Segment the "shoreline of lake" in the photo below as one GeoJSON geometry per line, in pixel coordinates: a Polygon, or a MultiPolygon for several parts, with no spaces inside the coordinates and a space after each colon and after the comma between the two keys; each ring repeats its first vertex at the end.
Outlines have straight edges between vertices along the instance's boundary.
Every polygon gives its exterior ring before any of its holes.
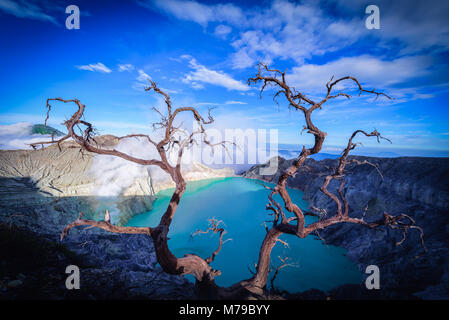
{"type": "MultiPolygon", "coordinates": [[[[226,223],[227,237],[234,239],[226,243],[213,263],[215,268],[222,270],[222,275],[216,279],[218,285],[227,286],[243,279],[252,277],[247,268],[257,262],[258,252],[264,236],[263,221],[268,220],[269,216],[265,209],[268,190],[260,183],[254,179],[246,179],[242,177],[228,177],[203,180],[199,182],[188,182],[186,191],[173,221],[169,235],[169,247],[176,256],[182,256],[187,253],[192,253],[206,257],[215,249],[218,239],[204,235],[200,237],[190,238],[191,233],[199,229],[205,230],[207,226],[207,219],[214,217],[226,223]],[[209,203],[213,203],[212,211],[209,203]]],[[[340,285],[351,283],[359,284],[362,276],[356,266],[345,257],[346,250],[335,246],[327,246],[318,238],[311,236],[304,239],[290,237],[286,238],[290,248],[285,248],[279,244],[274,249],[272,255],[273,265],[279,264],[277,256],[289,256],[300,268],[283,269],[276,281],[281,288],[291,292],[298,292],[310,289],[329,290],[340,285]]],[[[166,189],[158,194],[152,210],[142,214],[137,215],[128,221],[128,226],[156,226],[168,203],[171,191],[166,189]]],[[[304,208],[307,204],[302,198],[302,191],[290,189],[294,201],[304,208]]],[[[308,221],[313,218],[307,217],[308,221]]]]}

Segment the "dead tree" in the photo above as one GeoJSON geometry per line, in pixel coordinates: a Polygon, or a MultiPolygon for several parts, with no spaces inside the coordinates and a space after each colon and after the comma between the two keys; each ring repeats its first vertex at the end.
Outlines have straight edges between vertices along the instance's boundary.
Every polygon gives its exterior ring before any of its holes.
{"type": "MultiPolygon", "coordinates": [[[[267,298],[267,281],[270,270],[270,258],[272,249],[277,242],[284,242],[278,237],[285,233],[303,238],[311,233],[339,223],[354,223],[370,228],[385,226],[403,231],[404,240],[408,229],[417,229],[422,235],[422,231],[408,215],[393,216],[386,213],[381,221],[368,223],[362,219],[349,217],[349,207],[343,192],[345,167],[348,163],[357,161],[348,159],[348,153],[357,146],[353,141],[357,134],[384,139],[376,130],[370,133],[360,130],[355,131],[350,138],[334,173],[326,176],[321,190],[337,204],[337,213],[332,216],[323,215],[319,220],[308,225],[305,224],[305,215],[317,215],[310,212],[303,212],[290,198],[286,185],[287,179],[293,176],[304,163],[307,157],[320,151],[327,134],[320,130],[313,124],[311,116],[314,110],[321,108],[329,100],[342,96],[349,99],[350,95],[343,92],[333,93],[334,86],[343,81],[350,80],[356,84],[359,91],[389,98],[386,94],[363,88],[355,77],[345,77],[326,83],[327,95],[319,102],[315,102],[286,84],[285,73],[259,64],[259,73],[254,77],[249,79],[247,84],[262,83],[261,94],[267,86],[275,85],[279,89],[274,97],[284,94],[290,106],[303,113],[306,121],[305,130],[314,136],[315,142],[311,148],[304,148],[291,166],[281,174],[275,187],[270,189],[267,208],[274,216],[271,227],[266,226],[267,232],[260,249],[256,270],[250,279],[240,281],[230,287],[224,288],[216,285],[214,279],[221,274],[219,270],[213,269],[210,265],[222,247],[225,231],[220,220],[211,219],[209,228],[205,231],[198,230],[192,235],[211,232],[219,234],[218,248],[208,257],[203,258],[195,254],[187,254],[179,259],[170,250],[167,243],[170,226],[186,187],[186,183],[181,172],[181,161],[184,150],[195,142],[195,137],[201,135],[203,143],[211,147],[224,146],[225,142],[211,143],[207,138],[205,126],[215,121],[209,112],[207,120],[203,118],[194,107],[173,108],[170,96],[163,91],[153,82],[145,91],[153,90],[164,97],[167,113],[154,109],[161,117],[161,122],[154,124],[155,128],[164,130],[161,141],[154,141],[149,135],[135,134],[119,137],[119,141],[137,137],[146,139],[156,148],[160,159],[142,159],[111,148],[103,148],[95,141],[93,125],[82,119],[85,107],[78,99],[65,100],[61,98],[47,99],[47,122],[51,108],[50,101],[57,101],[65,103],[74,102],[79,108],[64,124],[69,132],[60,139],[35,143],[31,146],[59,145],[70,138],[79,145],[80,149],[96,154],[110,155],[143,165],[155,165],[168,174],[175,184],[175,189],[167,208],[156,227],[125,227],[112,225],[108,217],[103,221],[85,220],[81,212],[75,221],[65,227],[61,234],[61,240],[65,238],[72,228],[82,226],[95,227],[116,233],[131,234],[145,234],[153,239],[158,262],[164,271],[170,274],[181,275],[192,274],[196,279],[196,284],[200,297],[221,299],[226,298],[242,299],[250,297],[267,298]],[[190,113],[198,125],[198,130],[188,133],[173,123],[180,113],[190,113]],[[337,196],[326,188],[333,179],[342,181],[337,196]],[[177,151],[177,160],[175,164],[171,164],[167,155],[168,150],[177,151]],[[283,207],[272,197],[279,193],[284,203],[283,207]],[[182,139],[174,136],[179,133],[185,134],[182,139]]],[[[288,265],[285,258],[282,265],[276,269],[273,282],[280,270],[288,265]]]]}
{"type": "Polygon", "coordinates": [[[260,91],[260,97],[267,87],[276,87],[275,99],[280,95],[284,95],[290,107],[303,113],[306,124],[303,129],[314,136],[314,145],[309,148],[303,147],[299,155],[293,162],[280,176],[275,187],[270,189],[266,209],[274,215],[271,228],[266,228],[267,232],[260,249],[256,272],[252,278],[248,281],[252,290],[261,292],[266,289],[267,281],[270,270],[270,256],[273,248],[283,233],[303,238],[312,233],[339,223],[350,223],[357,224],[370,228],[383,226],[401,230],[403,234],[403,239],[397,245],[401,244],[405,240],[407,230],[412,229],[419,230],[424,251],[423,230],[417,226],[412,218],[405,214],[395,216],[385,213],[382,220],[374,222],[367,222],[363,218],[356,218],[349,216],[349,205],[345,197],[343,190],[345,182],[345,168],[348,163],[365,164],[373,165],[367,161],[359,161],[355,159],[348,159],[349,152],[358,145],[352,141],[358,135],[363,135],[367,137],[375,137],[378,141],[385,138],[376,130],[369,133],[362,130],[356,130],[350,137],[347,145],[338,161],[338,165],[334,172],[326,176],[320,190],[336,204],[337,212],[330,216],[324,215],[316,221],[306,226],[305,215],[317,215],[309,212],[304,212],[291,199],[287,189],[287,179],[294,176],[309,156],[317,153],[321,150],[327,134],[319,129],[312,121],[312,114],[316,109],[321,109],[326,102],[337,97],[343,97],[350,99],[351,95],[342,91],[337,93],[333,92],[337,84],[347,81],[354,82],[359,94],[366,93],[373,94],[377,97],[382,96],[391,99],[386,93],[364,89],[356,77],[348,76],[334,80],[333,76],[326,86],[327,91],[324,98],[317,103],[286,83],[285,71],[270,68],[266,65],[259,64],[258,73],[253,77],[248,79],[248,84],[262,84],[260,91]],[[326,189],[332,180],[341,180],[337,195],[326,189]],[[274,194],[278,194],[282,197],[283,205],[274,200],[274,194]]]}
{"type": "Polygon", "coordinates": [[[57,140],[38,142],[32,144],[33,148],[40,145],[59,145],[70,138],[80,146],[80,150],[84,150],[96,154],[109,155],[121,158],[145,166],[157,166],[169,175],[175,184],[175,189],[165,212],[156,227],[130,227],[118,226],[111,224],[109,217],[105,217],[104,221],[84,220],[81,212],[76,220],[65,227],[61,234],[61,241],[67,236],[72,228],[82,226],[95,227],[115,233],[132,234],[145,234],[153,239],[158,262],[166,273],[178,275],[192,274],[199,283],[214,283],[214,278],[221,273],[209,266],[220,250],[223,242],[224,229],[220,228],[212,222],[211,230],[220,234],[218,247],[207,259],[194,254],[188,254],[180,258],[176,257],[170,250],[167,243],[170,226],[186,187],[186,183],[181,172],[181,161],[185,149],[198,142],[198,137],[201,137],[201,141],[212,148],[216,146],[225,146],[225,142],[211,143],[207,138],[205,126],[211,124],[214,120],[209,110],[207,119],[203,118],[195,108],[191,107],[173,108],[170,96],[159,88],[154,82],[150,81],[150,86],[144,90],[153,91],[163,96],[167,110],[165,113],[153,108],[161,117],[161,121],[153,125],[155,129],[162,129],[162,140],[155,141],[149,135],[141,134],[135,134],[119,137],[119,141],[134,138],[143,138],[156,148],[160,159],[144,159],[136,157],[112,148],[104,148],[97,144],[94,134],[94,128],[92,124],[82,119],[86,106],[76,99],[66,100],[59,98],[52,98],[47,100],[47,110],[46,125],[52,107],[50,101],[59,101],[65,103],[73,102],[77,105],[78,109],[64,124],[68,131],[66,135],[57,140]],[[182,113],[190,113],[198,125],[198,129],[188,132],[175,124],[176,117],[182,113]],[[177,152],[176,163],[170,164],[168,151],[177,152]]]}

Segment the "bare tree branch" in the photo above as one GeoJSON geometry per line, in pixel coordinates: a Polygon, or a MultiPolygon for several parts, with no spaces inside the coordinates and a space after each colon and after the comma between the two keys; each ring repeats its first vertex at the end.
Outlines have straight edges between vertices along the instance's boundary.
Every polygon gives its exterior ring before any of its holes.
{"type": "Polygon", "coordinates": [[[291,259],[288,257],[281,258],[283,257],[278,257],[281,262],[281,265],[277,266],[270,281],[271,285],[271,290],[275,292],[277,291],[274,285],[274,283],[280,271],[281,270],[286,267],[296,267],[298,266],[294,263],[291,263],[287,261],[291,259]]]}
{"type": "Polygon", "coordinates": [[[223,242],[223,237],[226,233],[225,229],[221,227],[218,226],[224,222],[222,220],[218,220],[214,218],[208,219],[209,223],[209,227],[204,231],[202,230],[198,230],[194,232],[191,236],[193,237],[199,234],[207,234],[210,230],[214,233],[219,233],[219,244],[217,249],[212,253],[210,257],[206,258],[205,261],[209,264],[213,261],[215,257],[220,251],[222,247],[223,243],[224,243],[231,240],[232,239],[228,239],[224,241],[223,242]]]}
{"type": "Polygon", "coordinates": [[[112,225],[109,221],[104,221],[84,220],[82,219],[83,213],[80,213],[78,219],[66,226],[62,232],[60,238],[61,241],[67,236],[70,230],[75,227],[82,226],[87,226],[99,228],[113,233],[134,234],[142,234],[151,235],[151,228],[147,227],[121,227],[112,225]]]}

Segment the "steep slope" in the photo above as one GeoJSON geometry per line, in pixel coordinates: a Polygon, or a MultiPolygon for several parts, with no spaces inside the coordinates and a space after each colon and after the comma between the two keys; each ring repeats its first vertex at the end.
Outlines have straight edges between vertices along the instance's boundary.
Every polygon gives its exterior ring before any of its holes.
{"type": "MultiPolygon", "coordinates": [[[[367,160],[378,166],[382,176],[370,165],[355,166],[350,164],[347,169],[345,192],[350,205],[350,216],[361,217],[366,207],[368,207],[365,217],[369,221],[379,219],[385,211],[394,214],[406,213],[416,220],[417,225],[423,227],[428,253],[418,258],[423,252],[418,233],[411,230],[406,241],[400,247],[394,244],[401,239],[402,233],[389,230],[369,230],[365,228],[348,224],[335,226],[322,231],[320,235],[329,243],[347,248],[349,258],[358,264],[363,273],[367,265],[374,264],[379,266],[381,273],[381,287],[395,297],[403,297],[411,294],[424,298],[449,298],[449,202],[449,158],[419,158],[415,157],[381,158],[355,157],[360,160],[367,160]]],[[[320,191],[324,175],[337,166],[337,160],[328,159],[320,161],[309,159],[295,177],[288,180],[288,186],[302,190],[309,205],[319,208],[325,208],[330,216],[335,210],[334,203],[320,191]]],[[[260,166],[254,166],[243,175],[248,178],[253,178],[276,182],[281,172],[293,162],[279,157],[279,168],[276,174],[271,176],[262,176],[258,175],[260,166]]],[[[337,181],[329,186],[330,191],[336,192],[337,181]]]]}

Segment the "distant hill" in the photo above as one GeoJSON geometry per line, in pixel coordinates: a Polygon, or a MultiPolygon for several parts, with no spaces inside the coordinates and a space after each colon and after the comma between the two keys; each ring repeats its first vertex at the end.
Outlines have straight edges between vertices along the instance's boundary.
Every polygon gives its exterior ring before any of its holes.
{"type": "MultiPolygon", "coordinates": [[[[281,156],[286,159],[290,159],[295,158],[300,154],[300,151],[296,151],[290,150],[280,149],[278,152],[280,156],[281,156]]],[[[339,155],[324,153],[319,153],[311,156],[309,157],[311,158],[318,161],[325,159],[335,159],[339,157],[339,155]]]]}
{"type": "Polygon", "coordinates": [[[49,126],[47,126],[43,124],[37,124],[32,126],[32,134],[36,134],[49,135],[54,134],[54,136],[64,136],[64,133],[56,129],[49,126]]]}
{"type": "Polygon", "coordinates": [[[373,156],[388,158],[392,158],[401,157],[401,155],[397,153],[393,152],[381,152],[376,154],[373,156]]]}
{"type": "MultiPolygon", "coordinates": [[[[351,155],[366,156],[370,157],[391,158],[395,158],[403,156],[397,153],[385,151],[381,152],[362,152],[365,150],[361,149],[355,151],[351,153],[351,155]]],[[[340,157],[340,154],[335,154],[323,153],[321,152],[308,157],[318,161],[326,159],[336,159],[340,157]]],[[[283,149],[278,150],[279,155],[286,159],[290,159],[295,158],[300,154],[300,151],[289,150],[283,149]]]]}
{"type": "Polygon", "coordinates": [[[340,157],[340,155],[331,154],[325,153],[316,153],[318,154],[311,155],[310,158],[311,158],[318,161],[325,159],[336,159],[340,157]]]}

